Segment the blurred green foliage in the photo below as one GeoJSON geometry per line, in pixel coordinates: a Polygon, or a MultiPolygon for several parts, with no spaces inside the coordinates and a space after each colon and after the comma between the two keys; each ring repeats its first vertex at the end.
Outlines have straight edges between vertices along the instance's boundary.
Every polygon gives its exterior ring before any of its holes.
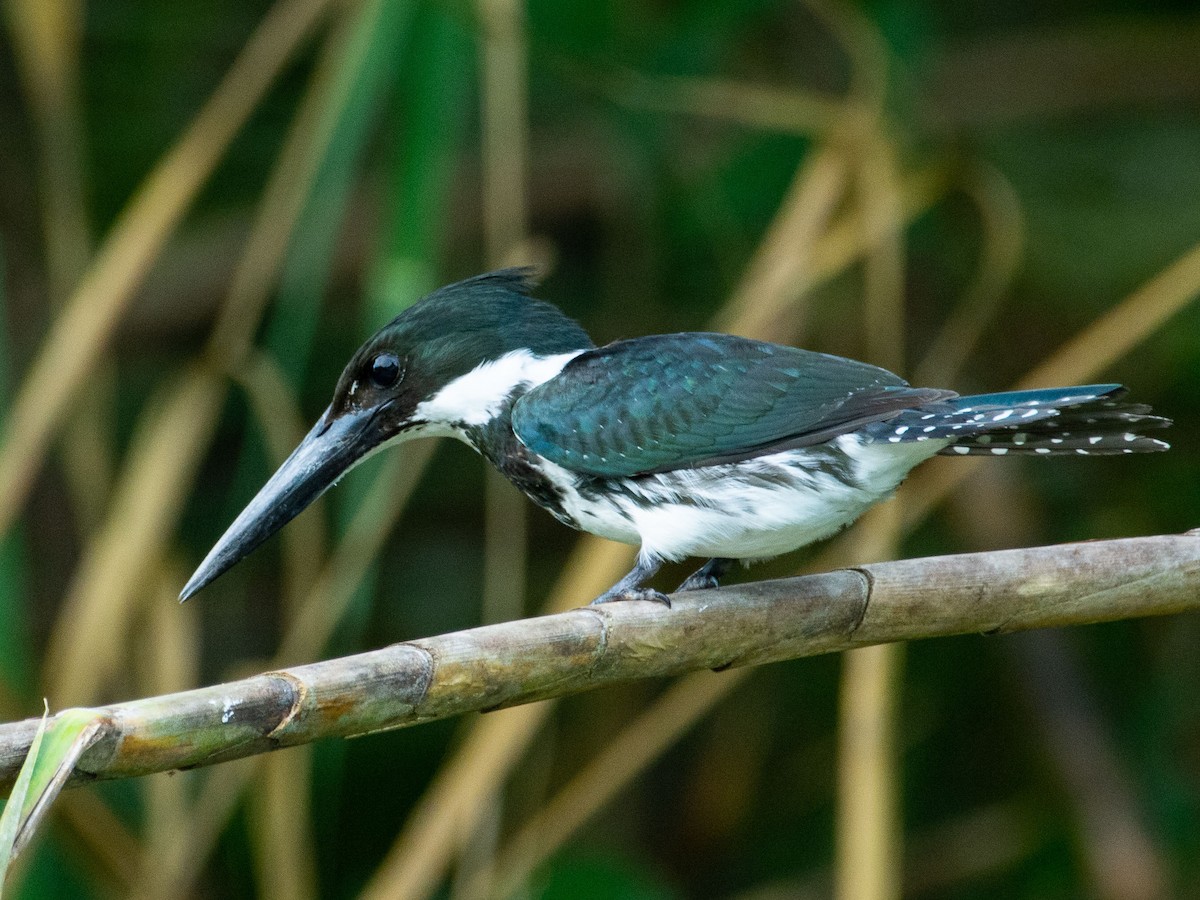
{"type": "MultiPolygon", "coordinates": [[[[1194,65],[1200,22],[1189,3],[866,3],[848,7],[763,0],[566,4],[535,0],[527,5],[530,230],[550,271],[540,293],[580,319],[599,342],[646,333],[704,328],[733,292],[817,133],[747,125],[730,107],[683,108],[667,79],[718,80],[843,99],[853,66],[837,24],[859,21],[886,52],[888,135],[902,171],[947,171],[949,188],[905,233],[906,357],[912,370],[969,290],[989,241],[968,174],[986,169],[1017,198],[1024,254],[953,388],[990,391],[1009,384],[1200,241],[1200,68],[1194,65]],[[1190,68],[1173,62],[1190,47],[1190,68]]],[[[345,102],[329,111],[333,135],[293,234],[259,343],[284,374],[307,420],[322,410],[341,366],[367,334],[433,286],[484,268],[479,111],[481,22],[471,4],[383,0],[372,17],[343,11],[345,102]]],[[[531,897],[820,896],[828,892],[833,836],[838,660],[818,659],[764,668],[627,789],[532,881],[531,897]]],[[[1063,674],[1014,638],[967,637],[913,645],[902,690],[904,820],[911,892],[928,897],[1115,896],[1088,867],[1097,835],[1064,767],[1090,765],[1089,748],[1053,746],[1065,716],[1036,689],[1063,674]],[[980,810],[999,812],[980,833],[966,827],[980,810]]],[[[1193,303],[1105,373],[1175,420],[1172,453],[1146,458],[998,462],[904,544],[910,555],[1189,529],[1200,509],[1200,310],[1193,303]]],[[[1094,627],[1056,636],[1055,662],[1081,690],[1059,701],[1097,726],[1118,763],[1117,781],[1095,775],[1095,791],[1135,822],[1170,893],[1200,883],[1200,620],[1188,616],[1094,627]]],[[[109,0],[85,5],[77,84],[88,229],[98,239],[206,98],[269,7],[267,3],[109,0]]],[[[122,323],[109,354],[116,374],[110,440],[123,451],[148,395],[199,352],[325,38],[308,45],[239,136],[122,323]]],[[[440,448],[326,655],[475,625],[481,592],[483,464],[459,445],[440,448]]],[[[318,896],[354,897],[374,872],[459,731],[442,723],[314,749],[311,793],[318,896]]],[[[87,536],[57,452],[41,473],[18,529],[0,552],[0,709],[7,720],[40,712],[39,662],[87,536]]],[[[35,108],[17,67],[8,30],[0,54],[0,234],[6,327],[0,348],[6,398],[51,320],[35,108]]],[[[252,556],[199,599],[199,676],[205,683],[266,664],[282,636],[278,540],[252,556]]],[[[565,702],[511,779],[494,823],[501,832],[530,813],[662,688],[637,685],[565,702]]],[[[196,562],[271,467],[249,404],[235,391],[184,514],[176,551],[185,566],[196,562]]],[[[143,860],[111,861],[75,816],[64,816],[41,840],[16,884],[16,897],[123,896],[133,891],[143,860]]],[[[862,357],[862,271],[855,265],[805,298],[804,345],[862,357]]],[[[196,896],[266,896],[250,813],[240,812],[200,871],[196,896]]],[[[535,611],[568,554],[574,535],[532,512],[528,611],[535,611]]],[[[150,803],[141,784],[104,785],[94,791],[133,840],[122,852],[144,848],[150,803]]],[[[363,468],[334,493],[328,517],[338,537],[379,469],[363,468]]],[[[130,638],[127,675],[101,692],[114,701],[139,692],[150,634],[130,638]]],[[[757,568],[753,578],[794,572],[795,557],[757,568]]]]}

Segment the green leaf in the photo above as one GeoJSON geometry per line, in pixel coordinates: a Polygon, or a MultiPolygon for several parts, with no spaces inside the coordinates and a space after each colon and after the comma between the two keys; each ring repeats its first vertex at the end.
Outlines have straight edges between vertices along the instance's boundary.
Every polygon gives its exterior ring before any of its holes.
{"type": "Polygon", "coordinates": [[[13,858],[17,836],[20,830],[21,816],[29,791],[47,724],[49,713],[48,704],[32,741],[24,763],[15,782],[0,819],[0,896],[2,896],[4,883],[13,858]]]}
{"type": "Polygon", "coordinates": [[[48,706],[38,727],[24,763],[0,818],[0,893],[10,865],[29,842],[80,757],[100,736],[105,715],[95,710],[80,708],[65,710],[50,720],[48,706]]]}

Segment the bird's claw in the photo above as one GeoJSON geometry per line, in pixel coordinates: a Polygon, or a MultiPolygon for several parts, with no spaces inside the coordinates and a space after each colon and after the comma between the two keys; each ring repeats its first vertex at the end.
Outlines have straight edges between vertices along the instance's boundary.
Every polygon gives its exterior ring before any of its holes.
{"type": "Polygon", "coordinates": [[[718,578],[712,575],[704,574],[697,572],[690,576],[676,589],[676,593],[708,589],[718,587],[719,583],[718,578]]]}
{"type": "Polygon", "coordinates": [[[659,591],[648,588],[636,588],[607,592],[594,599],[589,605],[596,605],[613,602],[624,601],[647,601],[660,603],[671,609],[671,601],[667,595],[659,591]]]}
{"type": "Polygon", "coordinates": [[[727,558],[712,558],[693,573],[677,588],[677,592],[681,592],[710,589],[719,586],[719,578],[726,574],[734,560],[727,558]]]}

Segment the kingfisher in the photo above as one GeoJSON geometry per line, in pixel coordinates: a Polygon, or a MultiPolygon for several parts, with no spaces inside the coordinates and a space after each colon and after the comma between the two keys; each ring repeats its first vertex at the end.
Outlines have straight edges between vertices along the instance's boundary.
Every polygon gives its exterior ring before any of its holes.
{"type": "Polygon", "coordinates": [[[1086,456],[1167,450],[1169,444],[1142,433],[1171,424],[1141,404],[1126,403],[1118,383],[963,396],[946,389],[914,387],[887,370],[849,359],[720,333],[681,333],[631,338],[596,347],[580,325],[546,302],[534,299],[531,270],[507,268],[442,287],[405,310],[360,347],[339,377],[331,402],[312,429],[218,541],[181,592],[184,601],[247,555],[370,454],[417,437],[452,436],[476,450],[536,504],[568,526],[641,548],[633,569],[593,602],[669,599],[646,585],[664,562],[696,557],[707,559],[677,590],[714,588],[733,562],[768,559],[833,535],[893,492],[913,467],[934,456],[1086,456]]]}

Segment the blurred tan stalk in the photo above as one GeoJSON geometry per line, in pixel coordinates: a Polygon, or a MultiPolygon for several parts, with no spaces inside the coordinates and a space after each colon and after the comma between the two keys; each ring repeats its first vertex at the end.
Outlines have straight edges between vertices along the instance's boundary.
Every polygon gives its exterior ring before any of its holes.
{"type": "MultiPolygon", "coordinates": [[[[483,30],[481,57],[482,204],[486,252],[489,269],[529,263],[526,185],[528,164],[527,57],[523,0],[479,0],[477,7],[483,30]]],[[[488,470],[486,477],[484,547],[483,622],[502,621],[521,615],[524,600],[527,539],[527,510],[525,500],[499,472],[488,470]]]]}
{"type": "MultiPolygon", "coordinates": [[[[888,900],[899,897],[903,846],[898,743],[899,700],[905,652],[902,644],[887,644],[844,653],[840,692],[835,830],[834,894],[843,900],[888,900]]],[[[867,360],[895,372],[904,373],[906,352],[905,283],[905,236],[894,143],[887,134],[882,115],[863,120],[856,192],[868,251],[864,259],[863,287],[864,328],[867,360]]],[[[899,506],[893,502],[873,509],[857,530],[856,558],[869,562],[892,559],[898,552],[899,506]]]]}
{"type": "MultiPolygon", "coordinates": [[[[42,204],[48,294],[51,312],[59,312],[86,269],[93,242],[86,204],[87,182],[84,154],[85,138],[79,79],[79,62],[84,10],[82,0],[6,0],[5,9],[19,73],[29,100],[37,142],[38,186],[42,204]]],[[[64,470],[81,528],[87,530],[99,520],[111,484],[114,454],[111,415],[114,394],[112,372],[102,365],[96,376],[83,385],[60,446],[64,470]]]]}

